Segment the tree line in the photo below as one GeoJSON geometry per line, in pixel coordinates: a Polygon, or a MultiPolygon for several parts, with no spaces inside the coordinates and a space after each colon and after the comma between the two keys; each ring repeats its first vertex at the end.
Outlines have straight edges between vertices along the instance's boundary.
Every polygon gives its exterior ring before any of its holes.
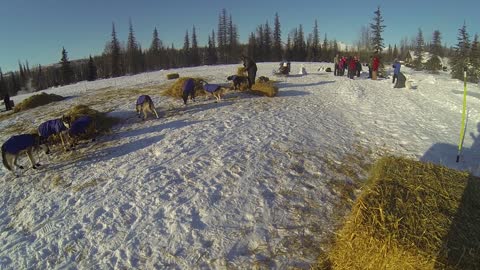
{"type": "Polygon", "coordinates": [[[205,65],[229,64],[238,63],[241,55],[245,54],[260,62],[292,61],[331,62],[336,53],[359,56],[362,62],[366,62],[372,54],[378,54],[385,63],[397,58],[405,59],[410,51],[415,51],[415,68],[434,71],[440,69],[439,63],[435,62],[438,57],[432,57],[425,64],[422,59],[424,51],[440,57],[451,57],[452,78],[463,79],[463,67],[468,66],[469,81],[478,81],[480,74],[480,59],[477,34],[471,43],[465,25],[459,30],[458,44],[451,49],[441,44],[441,31],[434,31],[431,43],[425,43],[421,29],[416,38],[409,42],[407,38],[402,39],[398,48],[397,45],[385,47],[382,36],[385,27],[379,6],[369,26],[361,28],[357,44],[350,47],[343,47],[335,40],[328,40],[326,35],[321,39],[318,23],[315,19],[311,33],[306,34],[302,24],[287,33],[286,42],[282,41],[281,23],[277,12],[272,27],[268,20],[250,33],[246,44],[240,44],[239,39],[238,28],[225,8],[219,13],[217,29],[208,34],[208,43],[204,46],[199,46],[195,26],[185,32],[183,48],[175,48],[173,44],[167,45],[163,43],[156,28],[152,31],[152,40],[150,46],[145,50],[136,39],[133,25],[130,19],[127,42],[124,47],[118,39],[114,23],[112,23],[111,40],[107,42],[101,55],[91,56],[87,59],[70,61],[66,49],[62,48],[60,62],[46,66],[40,65],[30,68],[28,62],[24,63],[19,62],[19,70],[3,74],[0,68],[0,93],[14,95],[21,91],[38,91],[52,87],[86,81],[123,76],[164,69],[205,65]]]}

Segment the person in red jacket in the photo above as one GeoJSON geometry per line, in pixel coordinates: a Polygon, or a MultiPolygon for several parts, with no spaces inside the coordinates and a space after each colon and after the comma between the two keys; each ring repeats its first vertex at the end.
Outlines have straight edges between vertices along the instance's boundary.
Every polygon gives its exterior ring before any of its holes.
{"type": "Polygon", "coordinates": [[[348,77],[353,80],[356,72],[356,58],[350,56],[349,58],[348,69],[348,77]]]}
{"type": "Polygon", "coordinates": [[[373,58],[372,63],[372,80],[377,80],[377,76],[380,63],[380,61],[378,57],[378,56],[375,55],[373,58]]]}

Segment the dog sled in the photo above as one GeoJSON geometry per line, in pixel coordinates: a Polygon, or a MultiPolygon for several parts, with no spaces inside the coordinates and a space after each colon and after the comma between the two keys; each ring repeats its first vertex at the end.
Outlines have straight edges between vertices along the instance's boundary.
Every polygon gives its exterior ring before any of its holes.
{"type": "Polygon", "coordinates": [[[280,76],[288,76],[291,70],[291,63],[289,62],[281,62],[278,70],[273,70],[273,75],[280,76]]]}

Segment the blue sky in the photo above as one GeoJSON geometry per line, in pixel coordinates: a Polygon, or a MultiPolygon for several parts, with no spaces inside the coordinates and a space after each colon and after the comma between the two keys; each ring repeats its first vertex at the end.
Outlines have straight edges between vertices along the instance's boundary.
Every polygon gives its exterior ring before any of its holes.
{"type": "Polygon", "coordinates": [[[222,8],[226,8],[239,30],[240,42],[246,42],[249,33],[255,31],[257,26],[268,21],[272,27],[275,13],[279,14],[282,33],[282,39],[286,40],[287,34],[301,23],[307,35],[312,29],[316,18],[322,38],[326,33],[328,38],[351,44],[358,40],[361,26],[367,25],[372,22],[373,12],[380,6],[386,27],[383,36],[387,45],[397,43],[404,37],[414,37],[421,28],[427,41],[431,39],[433,31],[438,29],[442,33],[443,43],[454,46],[458,32],[464,21],[471,36],[479,32],[480,20],[480,1],[472,0],[448,0],[358,1],[346,0],[338,1],[298,0],[257,1],[247,0],[237,1],[201,0],[170,0],[166,1],[150,0],[0,0],[1,5],[0,14],[1,35],[0,44],[0,68],[5,72],[18,69],[18,61],[29,62],[30,67],[49,64],[60,60],[62,47],[66,49],[71,60],[100,54],[111,37],[111,24],[115,23],[118,38],[126,43],[128,32],[128,20],[132,20],[136,37],[144,49],[148,48],[151,42],[153,29],[157,27],[161,40],[166,44],[174,44],[177,49],[182,46],[186,29],[191,33],[191,28],[195,25],[200,46],[204,46],[211,31],[217,28],[218,17],[222,8]]]}

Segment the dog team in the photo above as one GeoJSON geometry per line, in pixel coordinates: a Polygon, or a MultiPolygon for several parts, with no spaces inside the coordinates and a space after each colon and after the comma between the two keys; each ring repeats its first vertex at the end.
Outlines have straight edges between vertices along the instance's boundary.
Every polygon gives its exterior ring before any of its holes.
{"type": "Polygon", "coordinates": [[[49,120],[39,125],[37,130],[38,134],[25,134],[15,135],[9,138],[1,147],[2,159],[4,167],[10,171],[16,176],[15,172],[15,168],[23,169],[23,167],[17,164],[17,160],[20,154],[26,153],[33,169],[39,168],[40,164],[35,162],[33,155],[33,151],[41,148],[46,154],[50,154],[50,145],[55,138],[59,137],[65,152],[73,149],[77,145],[79,140],[97,133],[94,119],[87,115],[84,115],[73,118],[68,115],[58,119],[49,120]]]}
{"type": "MultiPolygon", "coordinates": [[[[86,115],[82,115],[74,118],[70,116],[62,116],[61,118],[46,121],[39,125],[37,130],[39,134],[26,134],[14,135],[4,142],[1,148],[3,165],[16,176],[15,168],[24,169],[23,166],[17,165],[17,160],[20,155],[24,153],[27,155],[33,169],[37,169],[41,165],[34,160],[33,151],[41,148],[46,154],[50,154],[50,147],[53,141],[61,141],[62,146],[65,151],[73,150],[80,139],[94,138],[97,133],[95,120],[90,116],[86,115]]],[[[138,117],[145,121],[149,113],[159,118],[153,102],[150,96],[146,95],[142,95],[138,97],[135,108],[138,117]]],[[[201,81],[204,91],[217,99],[215,102],[220,101],[227,87],[216,84],[210,84],[203,80],[201,81]]],[[[182,87],[184,104],[186,105],[189,96],[193,101],[195,97],[195,83],[194,79],[188,78],[184,83],[182,87]]],[[[239,89],[242,84],[248,84],[248,78],[243,76],[234,75],[227,78],[232,84],[232,89],[239,89]]]]}

